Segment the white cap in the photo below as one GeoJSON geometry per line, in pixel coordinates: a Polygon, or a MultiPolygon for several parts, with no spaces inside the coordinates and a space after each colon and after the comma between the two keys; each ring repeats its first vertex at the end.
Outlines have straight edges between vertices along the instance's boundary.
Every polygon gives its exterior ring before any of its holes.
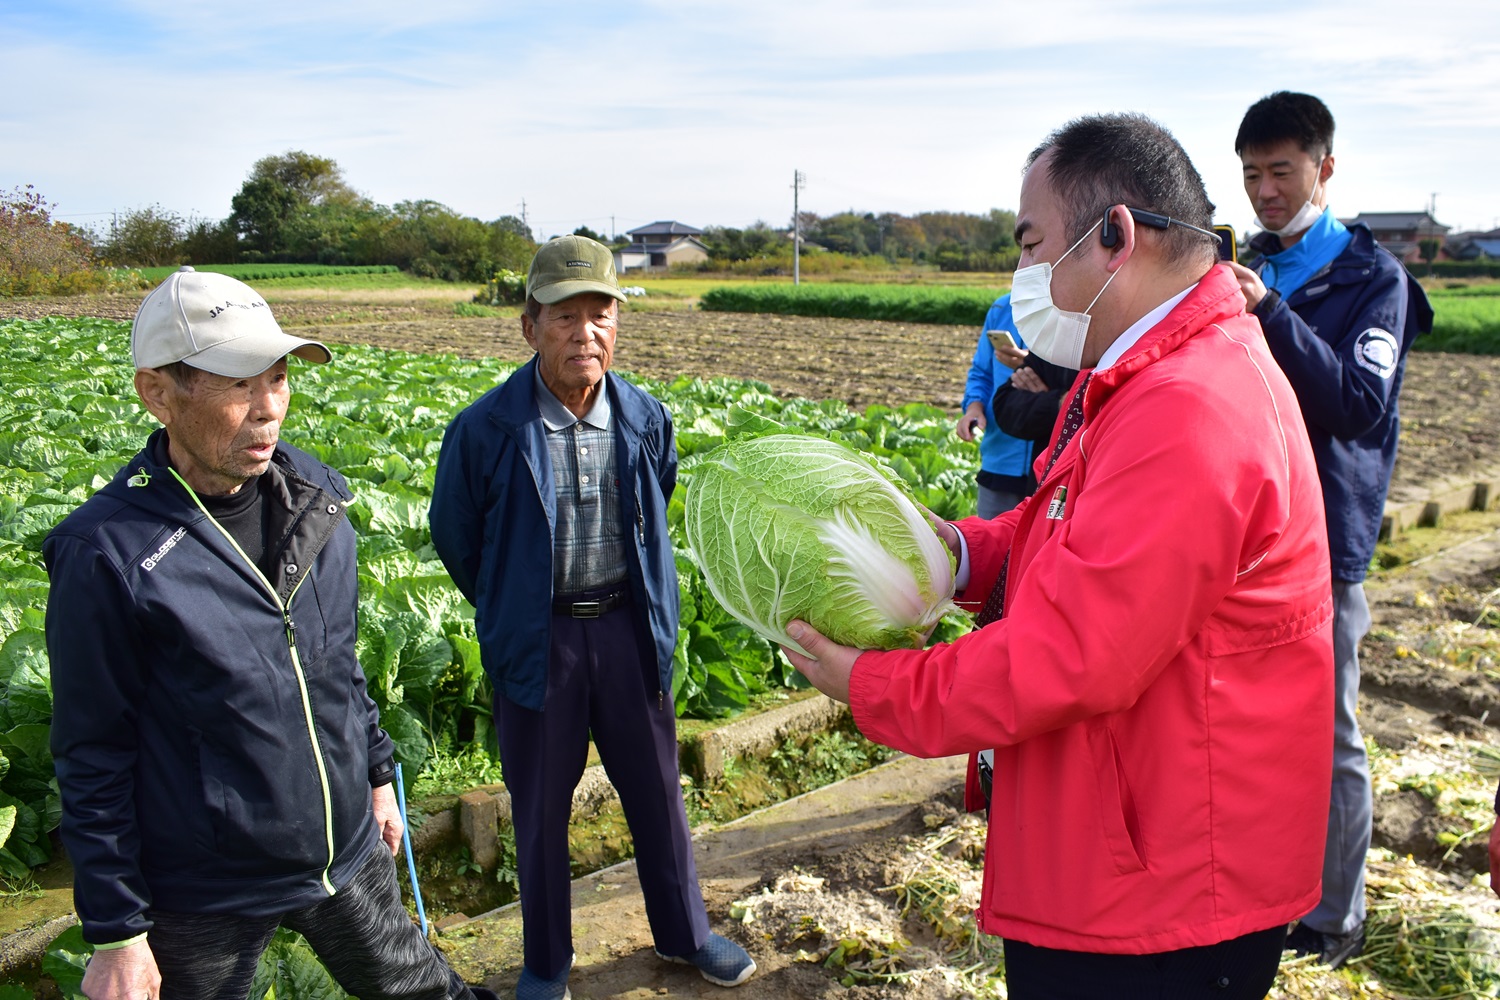
{"type": "Polygon", "coordinates": [[[290,336],[281,330],[264,299],[243,282],[217,272],[198,272],[185,265],[155,288],[141,303],[132,326],[132,354],[136,368],[156,368],[182,361],[207,372],[240,379],[261,373],[290,353],[312,363],[327,363],[332,353],[321,343],[290,336]]]}

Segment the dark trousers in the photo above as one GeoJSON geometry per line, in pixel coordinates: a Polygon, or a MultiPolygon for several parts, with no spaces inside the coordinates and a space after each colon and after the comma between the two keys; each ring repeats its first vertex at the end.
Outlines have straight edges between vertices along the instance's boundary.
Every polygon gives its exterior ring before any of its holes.
{"type": "Polygon", "coordinates": [[[1285,924],[1263,931],[1255,932],[1212,945],[1144,955],[1101,954],[1043,948],[1007,939],[1004,944],[1007,991],[1012,1000],[1226,1000],[1262,1000],[1274,983],[1287,930],[1285,924]]]}
{"type": "Polygon", "coordinates": [[[573,793],[585,768],[590,734],[619,797],[633,839],[646,912],[657,950],[672,956],[689,956],[708,939],[709,925],[699,886],[678,771],[674,706],[671,691],[659,692],[655,664],[642,662],[633,619],[635,611],[627,605],[592,620],[553,615],[549,670],[543,711],[531,711],[496,693],[495,714],[505,785],[511,796],[522,912],[525,966],[535,975],[552,980],[567,970],[573,953],[571,925],[571,876],[568,835],[573,793]]]}
{"type": "Polygon", "coordinates": [[[162,977],[161,1000],[247,1000],[258,961],[280,924],[301,933],[344,991],[366,1000],[474,1000],[474,995],[414,925],[401,904],[393,859],[382,843],[346,887],[314,905],[279,916],[251,917],[217,914],[187,914],[147,911],[153,923],[147,938],[162,977]]]}

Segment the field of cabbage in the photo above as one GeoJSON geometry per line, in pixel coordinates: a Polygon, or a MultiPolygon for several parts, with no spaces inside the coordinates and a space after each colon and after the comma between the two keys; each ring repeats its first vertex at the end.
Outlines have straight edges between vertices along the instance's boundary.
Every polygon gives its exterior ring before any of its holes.
{"type": "MultiPolygon", "coordinates": [[[[345,346],[331,366],[295,366],[291,411],[282,436],[342,470],[358,496],[350,516],[360,536],[360,655],[373,697],[409,771],[418,771],[432,751],[492,740],[488,684],[481,669],[470,608],[453,587],[429,542],[427,511],[442,431],[457,411],[511,373],[514,364],[345,346]]],[[[137,451],[155,422],[136,404],[128,358],[129,324],[91,319],[0,322],[0,367],[7,375],[0,409],[0,591],[0,872],[20,874],[45,860],[58,809],[47,745],[51,705],[43,623],[49,590],[39,551],[50,528],[103,484],[137,451]]],[[[848,444],[880,460],[919,500],[940,515],[958,516],[972,508],[974,450],[956,441],[944,411],[917,404],[856,412],[840,402],[779,399],[761,382],[681,379],[669,384],[645,383],[674,413],[681,464],[680,485],[669,514],[677,551],[682,605],[674,696],[679,715],[706,718],[733,714],[767,691],[799,685],[800,677],[769,643],[730,618],[716,603],[682,545],[682,496],[698,457],[722,441],[729,425],[752,414],[848,444]]]]}
{"type": "MultiPolygon", "coordinates": [[[[337,276],[395,274],[401,270],[393,265],[343,265],[265,263],[261,264],[210,264],[198,266],[197,270],[221,273],[245,282],[298,278],[310,278],[319,279],[337,276]]],[[[155,285],[179,269],[176,265],[135,268],[142,280],[155,285]]]]}

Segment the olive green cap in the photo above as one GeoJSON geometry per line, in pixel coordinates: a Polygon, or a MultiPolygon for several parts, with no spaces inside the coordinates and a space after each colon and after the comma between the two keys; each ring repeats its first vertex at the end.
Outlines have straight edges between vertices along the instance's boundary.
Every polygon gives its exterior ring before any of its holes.
{"type": "Polygon", "coordinates": [[[542,304],[553,304],[580,294],[601,293],[623,302],[627,299],[619,289],[612,252],[602,244],[584,236],[568,235],[551,239],[538,250],[531,263],[526,282],[526,294],[542,304]]]}

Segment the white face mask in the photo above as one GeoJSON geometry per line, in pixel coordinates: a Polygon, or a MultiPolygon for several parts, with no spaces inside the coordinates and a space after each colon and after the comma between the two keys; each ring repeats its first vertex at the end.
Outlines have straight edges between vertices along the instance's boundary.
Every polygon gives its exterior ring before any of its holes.
{"type": "MultiPolygon", "coordinates": [[[[1312,200],[1317,191],[1318,179],[1316,176],[1315,182],[1308,198],[1287,225],[1278,230],[1267,227],[1267,231],[1280,238],[1302,233],[1312,226],[1323,214],[1323,210],[1315,206],[1312,200]]],[[[1317,174],[1320,178],[1323,158],[1318,161],[1317,174]]],[[[1264,227],[1264,223],[1257,215],[1257,219],[1264,227]]]]}
{"type": "Polygon", "coordinates": [[[1012,319],[1029,349],[1048,362],[1070,369],[1081,369],[1083,352],[1090,321],[1089,312],[1119,271],[1113,273],[1083,313],[1059,309],[1052,300],[1050,286],[1053,268],[1063,260],[1099,227],[1098,222],[1054,263],[1040,263],[1021,268],[1014,273],[1011,294],[1012,319]]]}

